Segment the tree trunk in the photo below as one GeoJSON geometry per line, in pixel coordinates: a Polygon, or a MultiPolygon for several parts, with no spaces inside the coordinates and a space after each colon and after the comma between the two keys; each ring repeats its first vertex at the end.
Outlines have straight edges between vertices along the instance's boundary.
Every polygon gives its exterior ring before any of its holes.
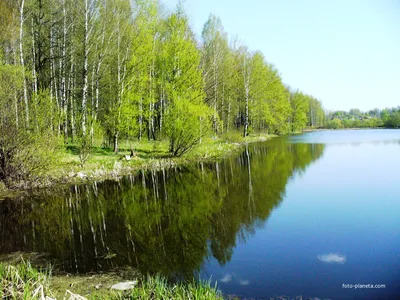
{"type": "Polygon", "coordinates": [[[67,32],[66,19],[66,15],[65,0],[63,0],[62,4],[63,6],[63,36],[62,57],[61,72],[62,72],[61,81],[62,98],[63,108],[63,114],[64,118],[63,123],[64,138],[65,144],[67,144],[68,138],[68,116],[67,112],[68,108],[68,101],[66,93],[66,77],[65,79],[66,74],[65,70],[66,64],[66,38],[67,32]]]}
{"type": "Polygon", "coordinates": [[[76,135],[75,116],[75,92],[74,94],[75,89],[74,64],[73,54],[70,55],[72,55],[71,60],[70,83],[70,114],[71,130],[71,141],[74,142],[74,139],[76,135]]]}
{"type": "MultiPolygon", "coordinates": [[[[97,63],[95,74],[95,103],[94,110],[92,106],[93,115],[92,126],[93,129],[93,124],[95,124],[97,120],[99,106],[100,96],[100,73],[101,67],[105,53],[106,53],[109,43],[105,47],[105,29],[103,25],[102,32],[102,38],[100,47],[100,51],[97,63]]],[[[94,134],[94,129],[93,132],[94,134]]]]}
{"type": "Polygon", "coordinates": [[[151,65],[149,72],[149,100],[149,112],[148,129],[148,140],[150,140],[150,138],[152,131],[152,104],[153,100],[152,95],[152,67],[151,65]]]}
{"type": "Polygon", "coordinates": [[[21,0],[20,9],[20,39],[19,43],[20,53],[20,63],[22,67],[23,85],[23,93],[25,108],[25,116],[26,126],[28,129],[29,125],[29,110],[28,103],[27,88],[27,84],[25,74],[25,67],[23,51],[23,34],[24,14],[24,8],[25,0],[21,0]]]}
{"type": "Polygon", "coordinates": [[[213,64],[214,72],[214,105],[213,124],[215,134],[218,134],[217,117],[217,108],[218,90],[218,81],[217,68],[216,57],[216,53],[214,53],[213,64]]]}
{"type": "Polygon", "coordinates": [[[143,118],[143,103],[142,105],[143,100],[141,96],[139,104],[139,113],[140,111],[139,120],[139,140],[140,142],[142,138],[142,134],[143,118]]]}
{"type": "Polygon", "coordinates": [[[36,52],[35,45],[34,26],[34,22],[32,17],[32,20],[32,42],[32,68],[33,86],[33,91],[36,95],[37,94],[38,88],[37,78],[36,69],[36,52]]]}
{"type": "Polygon", "coordinates": [[[245,88],[245,115],[244,132],[244,136],[245,138],[248,134],[249,116],[249,89],[247,85],[245,88]]]}
{"type": "Polygon", "coordinates": [[[93,123],[95,111],[94,112],[95,100],[95,66],[94,63],[92,67],[91,84],[91,111],[90,130],[90,134],[92,143],[93,145],[94,139],[94,123],[93,123]]]}
{"type": "Polygon", "coordinates": [[[83,82],[82,105],[82,124],[81,122],[83,136],[87,135],[86,134],[87,112],[87,105],[88,83],[88,63],[89,47],[88,42],[89,34],[88,30],[89,14],[89,5],[88,1],[90,0],[85,0],[85,9],[84,14],[85,12],[84,37],[84,55],[83,78],[83,82]]]}
{"type": "Polygon", "coordinates": [[[113,143],[114,145],[114,153],[118,153],[119,149],[118,148],[118,134],[120,133],[116,132],[114,135],[113,143]]]}
{"type": "Polygon", "coordinates": [[[161,97],[160,102],[160,130],[159,128],[160,132],[160,138],[162,139],[163,120],[164,110],[164,92],[163,88],[161,88],[160,99],[161,97]]]}
{"type": "MultiPolygon", "coordinates": [[[[121,106],[122,102],[121,87],[121,67],[120,46],[121,40],[120,27],[120,23],[118,19],[117,26],[117,79],[118,89],[117,93],[118,111],[118,125],[120,122],[121,106]]],[[[114,153],[118,153],[118,136],[119,132],[117,128],[116,131],[114,135],[114,153]]]]}
{"type": "Polygon", "coordinates": [[[221,118],[222,122],[221,131],[222,135],[224,133],[224,129],[223,122],[225,121],[224,117],[225,117],[224,109],[225,103],[225,85],[226,84],[222,83],[222,96],[221,101],[222,99],[221,104],[221,118]]]}
{"type": "Polygon", "coordinates": [[[228,104],[228,108],[227,119],[226,130],[229,131],[230,118],[231,114],[231,103],[230,99],[228,99],[229,103],[228,104]]]}
{"type": "Polygon", "coordinates": [[[19,126],[18,105],[18,100],[16,92],[15,91],[14,97],[14,101],[15,117],[16,127],[18,131],[19,126]]]}
{"type": "MultiPolygon", "coordinates": [[[[50,96],[52,100],[55,98],[56,108],[57,106],[57,112],[59,112],[60,104],[58,94],[59,90],[58,92],[56,77],[56,67],[54,55],[53,51],[54,45],[54,25],[51,25],[50,32],[50,63],[51,85],[51,91],[50,96]],[[54,98],[53,96],[54,93],[54,98]]],[[[60,133],[60,121],[58,117],[56,121],[57,131],[59,135],[60,133]]],[[[53,130],[54,128],[54,120],[53,109],[52,111],[51,116],[52,121],[51,122],[53,130]]],[[[51,15],[53,16],[53,9],[51,6],[51,15]]],[[[53,23],[53,19],[52,17],[51,22],[52,23],[53,23]]]]}
{"type": "Polygon", "coordinates": [[[249,103],[250,83],[250,68],[249,64],[248,59],[245,55],[243,65],[243,74],[245,93],[245,113],[244,132],[244,137],[248,136],[249,116],[249,103]]]}

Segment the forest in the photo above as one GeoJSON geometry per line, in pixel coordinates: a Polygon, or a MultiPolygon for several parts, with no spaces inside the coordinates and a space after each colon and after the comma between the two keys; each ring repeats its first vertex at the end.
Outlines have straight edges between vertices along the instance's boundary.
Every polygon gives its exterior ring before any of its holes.
{"type": "Polygon", "coordinates": [[[181,3],[171,13],[157,0],[81,0],[77,1],[59,0],[2,0],[0,7],[0,181],[25,179],[29,174],[42,172],[52,152],[63,151],[74,145],[83,159],[95,147],[108,148],[117,154],[121,141],[166,141],[171,157],[178,157],[188,152],[205,138],[217,138],[229,132],[239,132],[243,136],[258,132],[270,134],[285,134],[302,130],[305,126],[320,127],[324,124],[325,114],[321,102],[312,96],[284,84],[277,68],[266,60],[261,52],[252,50],[236,38],[229,38],[219,18],[211,14],[198,39],[189,25],[190,21],[181,3]]]}

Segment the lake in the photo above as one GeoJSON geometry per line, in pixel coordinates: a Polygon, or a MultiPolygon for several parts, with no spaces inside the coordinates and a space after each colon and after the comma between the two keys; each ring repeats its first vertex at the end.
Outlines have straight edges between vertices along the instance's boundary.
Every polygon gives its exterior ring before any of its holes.
{"type": "Polygon", "coordinates": [[[116,181],[107,181],[54,189],[0,201],[0,255],[23,252],[43,254],[46,260],[53,263],[57,269],[73,273],[100,272],[131,266],[145,273],[160,273],[172,279],[188,279],[194,276],[215,281],[224,294],[267,299],[283,295],[337,299],[388,299],[400,296],[400,130],[345,130],[341,131],[317,131],[248,145],[241,154],[218,162],[153,171],[141,171],[116,181]],[[368,288],[357,284],[385,285],[378,288],[368,288]]]}

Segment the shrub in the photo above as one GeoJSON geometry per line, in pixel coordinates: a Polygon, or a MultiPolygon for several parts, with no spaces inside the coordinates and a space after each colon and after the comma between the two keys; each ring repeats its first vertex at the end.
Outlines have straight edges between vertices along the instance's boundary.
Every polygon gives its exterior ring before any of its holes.
{"type": "Polygon", "coordinates": [[[0,64],[0,177],[0,181],[9,187],[19,182],[28,180],[33,181],[41,177],[50,167],[54,162],[56,150],[59,144],[59,140],[52,131],[52,118],[54,110],[54,105],[50,100],[48,91],[42,91],[37,94],[33,95],[31,100],[33,104],[30,108],[31,117],[28,121],[25,115],[26,107],[18,99],[22,94],[22,75],[21,68],[14,66],[0,64]]]}
{"type": "Polygon", "coordinates": [[[90,156],[92,153],[92,137],[88,134],[84,135],[80,135],[77,140],[78,149],[78,153],[81,167],[83,168],[84,165],[90,157],[90,156]]]}
{"type": "Polygon", "coordinates": [[[211,115],[209,107],[204,104],[198,104],[185,100],[181,100],[175,102],[169,110],[167,115],[166,130],[170,143],[169,148],[170,153],[174,156],[180,156],[189,151],[200,142],[201,138],[208,132],[210,131],[211,125],[210,119],[211,115]]]}
{"type": "Polygon", "coordinates": [[[341,120],[337,118],[333,118],[335,119],[328,121],[326,127],[329,129],[338,129],[343,128],[343,125],[341,120]]]}
{"type": "Polygon", "coordinates": [[[16,183],[27,180],[34,181],[41,177],[44,173],[48,171],[55,160],[55,155],[59,142],[50,130],[41,134],[26,132],[2,121],[0,124],[0,130],[2,134],[0,137],[0,181],[4,182],[6,186],[11,186],[16,183]]]}

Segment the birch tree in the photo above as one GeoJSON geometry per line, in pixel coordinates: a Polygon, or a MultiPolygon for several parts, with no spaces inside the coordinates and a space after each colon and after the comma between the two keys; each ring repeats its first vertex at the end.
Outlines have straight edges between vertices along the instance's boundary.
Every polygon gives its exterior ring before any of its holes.
{"type": "Polygon", "coordinates": [[[106,107],[107,112],[105,118],[105,124],[113,140],[113,147],[114,152],[118,152],[118,143],[120,135],[126,133],[127,128],[130,128],[130,123],[133,118],[130,114],[131,103],[129,102],[127,90],[129,87],[129,80],[132,69],[127,66],[132,53],[133,26],[132,25],[132,13],[130,4],[128,0],[120,0],[109,2],[113,17],[108,21],[115,29],[111,43],[115,46],[110,49],[110,55],[108,59],[109,75],[107,85],[112,93],[108,95],[108,100],[105,104],[109,107],[106,107]]]}
{"type": "Polygon", "coordinates": [[[250,84],[252,73],[252,60],[251,55],[244,46],[239,49],[240,53],[239,58],[241,61],[241,75],[243,80],[244,98],[244,109],[243,124],[244,128],[243,131],[243,135],[245,138],[248,134],[249,122],[249,112],[250,90],[250,84]]]}
{"type": "Polygon", "coordinates": [[[224,63],[226,59],[228,48],[227,36],[224,30],[220,19],[211,14],[204,26],[202,33],[202,57],[201,64],[202,64],[206,95],[205,102],[214,109],[213,122],[213,126],[215,133],[219,133],[218,119],[223,118],[222,113],[226,102],[224,98],[225,94],[224,75],[224,63]]]}
{"type": "Polygon", "coordinates": [[[188,20],[181,9],[178,6],[178,10],[167,18],[163,40],[163,51],[162,56],[164,69],[163,71],[166,79],[165,86],[168,101],[168,105],[166,113],[166,130],[169,140],[169,149],[172,155],[179,156],[188,151],[200,142],[201,138],[209,128],[210,114],[208,108],[204,103],[204,95],[202,87],[202,73],[199,67],[200,61],[200,54],[196,47],[193,35],[188,24],[188,20]]]}

